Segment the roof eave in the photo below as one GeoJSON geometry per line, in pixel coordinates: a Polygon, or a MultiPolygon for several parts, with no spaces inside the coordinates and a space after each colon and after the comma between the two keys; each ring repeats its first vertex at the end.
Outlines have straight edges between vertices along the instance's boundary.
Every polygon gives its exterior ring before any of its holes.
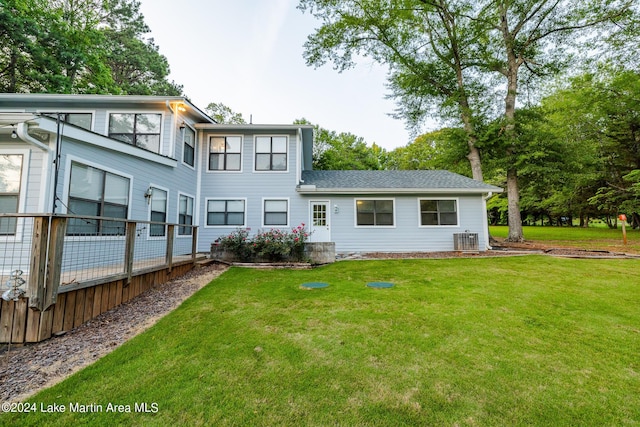
{"type": "Polygon", "coordinates": [[[303,185],[296,188],[298,194],[355,194],[414,194],[419,193],[442,194],[449,194],[453,193],[464,194],[479,194],[498,193],[504,191],[500,187],[483,189],[473,188],[335,188],[317,187],[313,188],[303,185]]]}

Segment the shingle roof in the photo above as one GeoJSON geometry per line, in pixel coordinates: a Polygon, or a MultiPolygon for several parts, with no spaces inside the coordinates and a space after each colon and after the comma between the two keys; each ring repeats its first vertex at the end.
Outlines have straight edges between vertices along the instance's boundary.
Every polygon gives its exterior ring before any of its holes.
{"type": "Polygon", "coordinates": [[[330,192],[361,191],[377,191],[381,192],[404,191],[436,191],[443,192],[448,190],[468,192],[502,192],[501,188],[471,179],[458,174],[443,170],[391,170],[381,171],[359,170],[342,170],[338,171],[302,171],[302,178],[303,182],[300,188],[300,192],[322,190],[330,192]]]}

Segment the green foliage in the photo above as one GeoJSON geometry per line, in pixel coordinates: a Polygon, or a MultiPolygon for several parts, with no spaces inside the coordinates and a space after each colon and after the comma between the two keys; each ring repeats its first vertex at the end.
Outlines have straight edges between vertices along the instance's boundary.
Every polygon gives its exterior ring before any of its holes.
{"type": "Polygon", "coordinates": [[[342,262],[311,270],[262,270],[231,268],[148,330],[89,367],[27,400],[38,405],[83,403],[132,405],[132,412],[3,413],[0,422],[5,425],[89,426],[138,425],[152,426],[187,425],[324,426],[448,426],[452,425],[515,426],[633,425],[640,423],[640,401],[638,372],[640,276],[636,260],[576,260],[539,256],[480,259],[360,261],[342,262]],[[134,402],[158,403],[158,413],[133,412],[134,402]],[[378,291],[364,286],[368,281],[391,281],[395,287],[378,291]],[[312,280],[330,283],[327,289],[308,291],[299,286],[312,280]]]}
{"type": "Polygon", "coordinates": [[[160,54],[152,39],[147,40],[143,37],[149,30],[139,9],[139,2],[132,0],[107,0],[45,1],[3,0],[0,4],[0,44],[5,47],[0,50],[0,92],[96,93],[180,95],[182,87],[167,81],[169,66],[165,57],[160,54]]]}
{"type": "Polygon", "coordinates": [[[229,107],[221,103],[217,103],[211,102],[205,109],[208,115],[212,118],[218,123],[223,124],[245,124],[246,122],[241,113],[236,113],[229,107]]]}
{"type": "Polygon", "coordinates": [[[217,239],[216,242],[219,247],[232,253],[239,259],[243,261],[261,260],[276,261],[290,260],[295,261],[304,261],[304,245],[308,241],[309,233],[306,231],[304,222],[302,224],[294,228],[290,232],[277,229],[272,229],[259,232],[254,237],[249,237],[249,229],[238,229],[228,235],[217,239]]]}

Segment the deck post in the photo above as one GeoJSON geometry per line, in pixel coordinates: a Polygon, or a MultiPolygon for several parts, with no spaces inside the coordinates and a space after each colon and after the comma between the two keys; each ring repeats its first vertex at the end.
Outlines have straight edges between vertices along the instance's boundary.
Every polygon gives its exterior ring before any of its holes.
{"type": "Polygon", "coordinates": [[[128,286],[131,282],[133,267],[134,258],[135,242],[137,223],[133,221],[127,221],[126,230],[125,254],[125,258],[124,262],[125,266],[125,272],[127,276],[125,282],[125,286],[128,286]]]}
{"type": "Polygon", "coordinates": [[[167,237],[166,258],[166,262],[168,269],[169,273],[171,273],[172,269],[173,251],[175,228],[174,224],[167,224],[167,237]]]}
{"type": "Polygon", "coordinates": [[[64,244],[64,238],[66,233],[67,223],[67,218],[55,216],[51,220],[51,224],[48,248],[47,273],[46,273],[44,294],[42,311],[48,310],[51,306],[55,304],[60,282],[64,244]]]}
{"type": "Polygon", "coordinates": [[[46,216],[34,217],[33,226],[33,236],[31,248],[31,258],[28,282],[28,289],[29,307],[34,310],[43,311],[44,297],[45,279],[47,260],[47,246],[50,217],[46,216]]]}
{"type": "Polygon", "coordinates": [[[192,227],[192,244],[191,253],[192,259],[195,263],[197,251],[197,249],[198,227],[192,227]]]}

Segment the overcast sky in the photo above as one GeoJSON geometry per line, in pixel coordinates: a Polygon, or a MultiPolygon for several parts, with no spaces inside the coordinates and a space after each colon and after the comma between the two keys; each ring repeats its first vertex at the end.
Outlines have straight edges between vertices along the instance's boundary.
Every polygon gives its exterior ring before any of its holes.
{"type": "Polygon", "coordinates": [[[402,121],[392,119],[389,115],[395,107],[393,101],[384,99],[386,69],[365,61],[354,69],[339,73],[328,64],[318,69],[307,66],[302,56],[304,40],[320,25],[312,16],[297,9],[298,0],[141,0],[141,11],[162,54],[167,57],[171,68],[170,80],[183,85],[184,93],[202,110],[211,102],[222,103],[256,123],[291,124],[295,119],[304,118],[326,129],[342,132],[348,132],[363,137],[369,146],[374,142],[389,150],[406,144],[411,141],[402,121]]]}

